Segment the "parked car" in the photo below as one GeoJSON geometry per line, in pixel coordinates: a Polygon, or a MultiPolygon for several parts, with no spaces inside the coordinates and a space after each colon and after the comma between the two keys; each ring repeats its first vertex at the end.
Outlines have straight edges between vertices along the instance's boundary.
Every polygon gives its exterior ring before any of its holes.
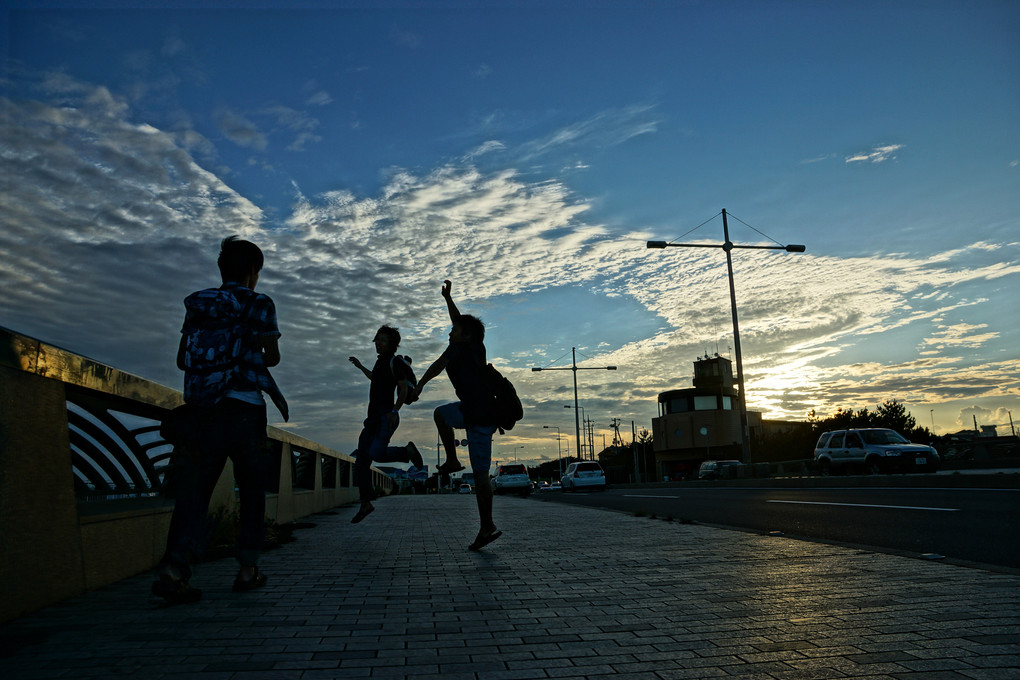
{"type": "Polygon", "coordinates": [[[710,479],[735,478],[742,463],[737,460],[710,460],[702,463],[699,469],[698,475],[698,479],[710,479]]]}
{"type": "Polygon", "coordinates": [[[537,482],[537,490],[540,492],[548,492],[551,488],[549,482],[545,481],[537,482]]]}
{"type": "Polygon", "coordinates": [[[557,481],[553,481],[550,485],[549,487],[549,491],[558,491],[562,490],[562,486],[561,482],[557,481]]]}
{"type": "Polygon", "coordinates": [[[562,491],[575,491],[582,489],[605,490],[607,485],[605,474],[599,463],[592,461],[572,462],[567,468],[561,479],[562,491]]]}
{"type": "Polygon", "coordinates": [[[499,466],[496,474],[493,480],[493,489],[495,494],[513,493],[517,493],[523,496],[529,495],[532,489],[532,484],[528,474],[526,466],[522,464],[505,464],[499,466]]]}
{"type": "Polygon", "coordinates": [[[461,483],[458,488],[458,493],[463,494],[468,494],[472,493],[472,489],[471,485],[466,483],[461,483]]]}
{"type": "Polygon", "coordinates": [[[934,472],[940,466],[940,458],[935,449],[927,445],[912,443],[894,430],[882,428],[860,428],[826,432],[821,435],[815,447],[814,460],[817,469],[824,475],[851,468],[861,468],[870,475],[885,472],[934,472]]]}

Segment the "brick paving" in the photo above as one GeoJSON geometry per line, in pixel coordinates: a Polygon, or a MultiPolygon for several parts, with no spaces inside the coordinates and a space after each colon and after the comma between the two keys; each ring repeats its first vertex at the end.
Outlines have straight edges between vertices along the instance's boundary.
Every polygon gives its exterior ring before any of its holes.
{"type": "Polygon", "coordinates": [[[261,566],[271,581],[265,589],[236,595],[230,591],[236,565],[230,558],[200,565],[193,583],[205,591],[200,603],[166,608],[148,599],[151,574],[140,575],[0,626],[0,675],[4,678],[198,678],[202,680],[307,680],[337,678],[500,680],[611,678],[669,680],[688,678],[829,678],[1020,679],[1020,576],[844,547],[659,520],[532,499],[497,497],[495,516],[504,536],[479,554],[465,550],[477,527],[473,496],[405,496],[382,499],[373,514],[360,525],[349,525],[355,506],[308,518],[317,526],[296,531],[296,541],[264,555],[261,566]]]}

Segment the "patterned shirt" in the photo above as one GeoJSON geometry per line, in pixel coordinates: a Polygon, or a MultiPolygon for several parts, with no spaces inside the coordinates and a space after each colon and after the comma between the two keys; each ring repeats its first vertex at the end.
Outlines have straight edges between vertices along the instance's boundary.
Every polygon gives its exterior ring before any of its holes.
{"type": "MultiPolygon", "coordinates": [[[[181,333],[188,333],[191,328],[201,324],[211,316],[216,316],[226,292],[247,312],[242,322],[249,329],[248,340],[242,346],[238,369],[232,380],[231,388],[217,398],[227,397],[258,405],[266,404],[261,391],[272,392],[276,387],[268,373],[261,350],[261,339],[281,336],[277,323],[275,305],[269,296],[257,293],[234,282],[225,282],[221,288],[199,291],[191,295],[185,302],[187,311],[181,333]]],[[[223,386],[216,383],[216,375],[210,375],[208,390],[216,392],[222,391],[223,386]]]]}

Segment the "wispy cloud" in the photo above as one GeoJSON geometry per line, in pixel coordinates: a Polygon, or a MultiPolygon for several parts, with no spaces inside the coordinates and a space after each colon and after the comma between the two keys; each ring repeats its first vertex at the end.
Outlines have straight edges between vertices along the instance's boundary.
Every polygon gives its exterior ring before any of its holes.
{"type": "Polygon", "coordinates": [[[604,111],[586,120],[565,126],[542,138],[524,145],[521,150],[523,158],[528,159],[538,157],[555,150],[573,147],[583,144],[587,147],[602,148],[618,145],[638,136],[656,132],[661,121],[653,106],[649,105],[641,105],[618,109],[604,111]]]}
{"type": "Polygon", "coordinates": [[[320,126],[320,121],[304,112],[282,105],[276,105],[266,108],[264,113],[274,118],[277,125],[281,127],[297,133],[294,139],[286,148],[290,151],[305,151],[305,144],[323,141],[322,137],[314,132],[320,126]]]}
{"type": "Polygon", "coordinates": [[[323,90],[319,90],[306,99],[306,104],[312,106],[324,106],[333,102],[333,99],[329,93],[323,90]]]}
{"type": "Polygon", "coordinates": [[[225,137],[239,146],[263,151],[267,146],[267,138],[257,127],[254,123],[242,115],[227,109],[219,109],[214,116],[218,127],[225,137]]]}
{"type": "Polygon", "coordinates": [[[823,154],[815,157],[802,160],[800,163],[805,165],[812,164],[825,161],[836,157],[836,154],[830,153],[826,154],[823,154]]]}
{"type": "Polygon", "coordinates": [[[390,37],[391,41],[400,46],[412,49],[416,49],[422,45],[422,38],[420,34],[412,29],[395,26],[390,29],[390,37]]]}
{"type": "Polygon", "coordinates": [[[866,163],[879,163],[896,158],[896,152],[905,147],[905,145],[899,144],[892,144],[875,147],[869,151],[854,154],[846,157],[845,160],[846,164],[863,162],[866,163]]]}
{"type": "Polygon", "coordinates": [[[461,158],[465,162],[471,162],[480,157],[489,153],[504,150],[507,146],[503,143],[496,140],[488,140],[471,150],[461,158]]]}

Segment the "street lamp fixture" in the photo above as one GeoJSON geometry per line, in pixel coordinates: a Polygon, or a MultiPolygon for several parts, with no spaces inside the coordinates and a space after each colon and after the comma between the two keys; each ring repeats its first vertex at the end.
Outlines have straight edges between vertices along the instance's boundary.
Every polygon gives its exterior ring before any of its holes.
{"type": "Polygon", "coordinates": [[[580,457],[581,447],[580,421],[579,417],[578,404],[577,370],[617,370],[617,366],[593,367],[578,367],[576,363],[576,348],[572,347],[572,365],[569,367],[531,367],[533,372],[556,370],[569,370],[573,371],[574,402],[575,416],[575,427],[578,456],[580,457]]]}
{"type": "Polygon", "coordinates": [[[730,241],[728,230],[727,211],[722,209],[723,226],[725,242],[721,244],[670,243],[665,241],[648,241],[646,245],[650,249],[661,249],[672,247],[721,248],[726,252],[734,341],[734,351],[736,360],[739,391],[739,411],[741,431],[743,463],[750,463],[750,450],[742,360],[734,282],[731,251],[735,248],[749,249],[782,250],[793,253],[801,253],[806,251],[806,246],[795,244],[769,246],[757,245],[738,245],[730,241]]]}

